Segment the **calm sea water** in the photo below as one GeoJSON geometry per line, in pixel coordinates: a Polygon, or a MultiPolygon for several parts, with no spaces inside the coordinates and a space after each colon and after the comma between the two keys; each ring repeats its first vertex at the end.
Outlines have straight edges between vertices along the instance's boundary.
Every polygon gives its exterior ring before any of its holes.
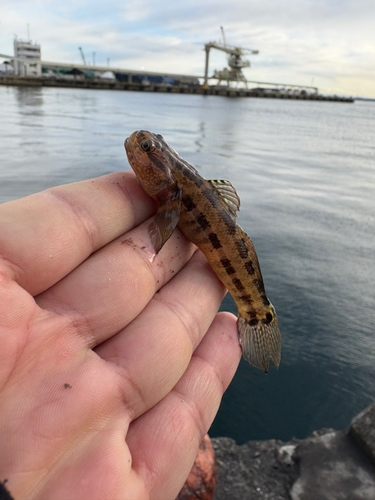
{"type": "MultiPolygon", "coordinates": [[[[231,436],[241,443],[251,439],[304,437],[318,427],[346,428],[353,416],[375,399],[375,272],[374,250],[375,246],[375,103],[357,102],[353,104],[196,96],[62,89],[29,89],[0,87],[1,120],[0,125],[0,202],[11,200],[58,184],[71,182],[129,168],[123,148],[123,139],[136,129],[145,128],[162,134],[184,158],[199,168],[206,178],[230,179],[241,197],[240,223],[252,238],[258,253],[268,294],[277,309],[283,338],[282,363],[278,372],[273,368],[267,376],[242,361],[234,380],[224,398],[210,434],[231,436]]],[[[228,295],[221,308],[235,312],[234,304],[228,295]]]]}

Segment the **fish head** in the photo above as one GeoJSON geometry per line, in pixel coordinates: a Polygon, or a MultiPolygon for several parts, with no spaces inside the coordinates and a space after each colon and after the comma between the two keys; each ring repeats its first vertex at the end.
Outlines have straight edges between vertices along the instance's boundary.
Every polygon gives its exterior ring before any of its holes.
{"type": "Polygon", "coordinates": [[[172,151],[161,136],[144,130],[140,130],[132,133],[125,141],[125,148],[129,162],[137,177],[140,184],[147,194],[154,197],[161,191],[167,189],[175,183],[175,179],[173,177],[171,168],[173,159],[172,151]]]}

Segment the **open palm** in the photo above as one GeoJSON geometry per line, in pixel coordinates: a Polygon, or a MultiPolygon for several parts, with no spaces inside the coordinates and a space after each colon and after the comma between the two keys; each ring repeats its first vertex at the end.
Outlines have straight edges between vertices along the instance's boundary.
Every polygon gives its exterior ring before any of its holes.
{"type": "Polygon", "coordinates": [[[8,480],[6,486],[15,499],[62,500],[105,500],[172,499],[176,497],[192,466],[199,444],[215,416],[223,393],[233,376],[240,358],[234,315],[227,313],[216,313],[225,291],[203,256],[176,230],[158,255],[153,256],[147,232],[148,219],[155,210],[154,202],[145,195],[129,171],[56,188],[0,206],[0,481],[8,480]]]}

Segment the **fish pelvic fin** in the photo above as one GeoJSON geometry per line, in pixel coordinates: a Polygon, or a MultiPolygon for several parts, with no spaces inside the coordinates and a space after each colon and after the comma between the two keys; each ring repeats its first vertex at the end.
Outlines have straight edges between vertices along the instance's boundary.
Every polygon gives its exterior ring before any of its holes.
{"type": "Polygon", "coordinates": [[[274,312],[272,321],[267,324],[260,321],[257,325],[251,325],[250,322],[240,315],[237,321],[237,328],[239,341],[244,359],[254,366],[268,373],[269,369],[269,359],[270,357],[278,369],[281,358],[281,337],[276,314],[274,312]]]}
{"type": "Polygon", "coordinates": [[[169,238],[178,224],[180,216],[180,212],[182,191],[180,187],[176,183],[157,194],[155,198],[158,202],[158,209],[154,218],[148,227],[149,235],[156,254],[158,253],[169,238]]]}

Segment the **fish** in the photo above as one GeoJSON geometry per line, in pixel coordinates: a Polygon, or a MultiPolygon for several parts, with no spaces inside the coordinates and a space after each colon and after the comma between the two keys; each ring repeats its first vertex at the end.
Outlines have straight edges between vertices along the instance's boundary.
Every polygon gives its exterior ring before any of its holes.
{"type": "Polygon", "coordinates": [[[216,275],[233,297],[238,310],[237,327],[238,336],[243,358],[251,364],[267,373],[269,369],[269,359],[278,369],[281,358],[281,338],[276,311],[266,294],[257,254],[250,238],[239,225],[236,220],[240,205],[240,199],[235,189],[228,180],[206,180],[195,168],[182,158],[164,139],[162,135],[143,130],[139,130],[132,133],[125,141],[125,148],[128,160],[143,190],[157,202],[158,208],[154,217],[147,228],[156,255],[160,251],[177,226],[187,239],[196,245],[203,253],[216,275]]]}

